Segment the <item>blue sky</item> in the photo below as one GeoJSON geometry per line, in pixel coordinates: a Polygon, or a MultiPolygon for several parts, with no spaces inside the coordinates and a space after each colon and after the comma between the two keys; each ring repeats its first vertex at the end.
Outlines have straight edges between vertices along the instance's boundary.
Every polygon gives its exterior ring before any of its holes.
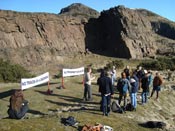
{"type": "Polygon", "coordinates": [[[41,12],[56,13],[56,14],[60,12],[61,9],[73,3],[81,3],[94,9],[100,12],[104,10],[106,10],[112,7],[114,7],[120,5],[124,5],[125,7],[132,8],[142,8],[147,9],[156,13],[175,22],[175,13],[174,15],[175,9],[175,0],[0,0],[0,9],[3,10],[11,10],[23,12],[41,12]]]}

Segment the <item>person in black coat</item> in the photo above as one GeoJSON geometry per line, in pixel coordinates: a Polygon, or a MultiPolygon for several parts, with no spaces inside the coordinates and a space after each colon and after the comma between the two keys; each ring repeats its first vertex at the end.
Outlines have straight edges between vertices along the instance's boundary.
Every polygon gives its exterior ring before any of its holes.
{"type": "Polygon", "coordinates": [[[147,98],[149,90],[149,82],[150,84],[149,80],[148,75],[149,77],[147,70],[144,70],[145,75],[142,79],[141,82],[142,92],[141,97],[142,95],[142,104],[143,106],[146,102],[147,103],[148,98],[147,98]]]}
{"type": "Polygon", "coordinates": [[[110,108],[111,98],[113,96],[114,92],[113,90],[111,78],[109,77],[110,75],[108,71],[106,69],[104,72],[105,75],[99,79],[99,91],[101,92],[102,102],[102,107],[103,115],[108,116],[110,112],[110,108]]]}

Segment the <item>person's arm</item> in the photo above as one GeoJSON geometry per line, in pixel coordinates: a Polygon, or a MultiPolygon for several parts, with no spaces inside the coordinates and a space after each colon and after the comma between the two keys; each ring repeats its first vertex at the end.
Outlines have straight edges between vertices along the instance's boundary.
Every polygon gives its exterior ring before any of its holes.
{"type": "Polygon", "coordinates": [[[131,85],[129,81],[130,80],[127,80],[128,86],[128,91],[131,92],[131,85]]]}
{"type": "Polygon", "coordinates": [[[113,96],[114,92],[113,86],[112,85],[112,81],[110,77],[109,79],[109,84],[111,92],[111,96],[113,96]]]}
{"type": "Polygon", "coordinates": [[[89,75],[91,76],[89,76],[91,81],[95,79],[95,76],[89,75]]]}

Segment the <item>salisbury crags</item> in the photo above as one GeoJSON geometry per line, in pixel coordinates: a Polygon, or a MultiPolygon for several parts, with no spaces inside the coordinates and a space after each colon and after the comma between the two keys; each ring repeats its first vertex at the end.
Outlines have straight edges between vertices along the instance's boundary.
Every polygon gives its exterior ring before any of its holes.
{"type": "Polygon", "coordinates": [[[25,66],[39,66],[43,64],[54,63],[58,63],[62,60],[63,62],[63,57],[71,56],[75,54],[83,55],[87,47],[92,53],[115,57],[139,59],[142,58],[155,56],[159,54],[174,54],[175,50],[175,23],[144,9],[129,9],[123,6],[118,6],[102,12],[100,13],[84,5],[77,3],[62,9],[59,14],[37,13],[29,13],[9,11],[0,10],[0,57],[25,66]]]}

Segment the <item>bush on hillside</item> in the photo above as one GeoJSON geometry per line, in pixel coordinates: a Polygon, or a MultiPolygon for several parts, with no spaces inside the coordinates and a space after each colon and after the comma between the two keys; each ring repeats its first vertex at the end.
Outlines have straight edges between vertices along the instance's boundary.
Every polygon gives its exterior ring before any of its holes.
{"type": "Polygon", "coordinates": [[[172,59],[168,58],[157,58],[157,60],[149,61],[145,61],[139,64],[138,66],[141,66],[146,69],[159,70],[167,70],[165,69],[175,70],[175,58],[170,58],[172,59]]]}
{"type": "Polygon", "coordinates": [[[107,66],[104,68],[111,69],[112,69],[114,65],[117,69],[119,69],[124,68],[124,64],[122,60],[116,60],[111,62],[105,65],[107,66]]]}
{"type": "Polygon", "coordinates": [[[20,82],[21,78],[25,78],[32,77],[32,75],[25,69],[21,66],[17,64],[12,65],[9,61],[3,61],[1,58],[0,60],[0,82],[20,82]]]}

